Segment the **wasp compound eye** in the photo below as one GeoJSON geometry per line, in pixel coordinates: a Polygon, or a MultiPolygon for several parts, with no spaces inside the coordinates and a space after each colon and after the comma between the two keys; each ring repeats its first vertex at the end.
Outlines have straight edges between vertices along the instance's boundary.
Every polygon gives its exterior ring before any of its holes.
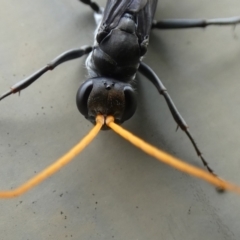
{"type": "Polygon", "coordinates": [[[79,87],[76,98],[76,102],[78,109],[82,115],[84,115],[87,119],[88,115],[88,99],[90,94],[93,87],[93,81],[90,79],[85,82],[79,87]]]}
{"type": "Polygon", "coordinates": [[[136,95],[132,87],[128,86],[127,85],[124,89],[125,101],[125,107],[124,112],[122,118],[122,122],[123,122],[131,118],[134,114],[136,110],[137,106],[137,102],[136,95]]]}

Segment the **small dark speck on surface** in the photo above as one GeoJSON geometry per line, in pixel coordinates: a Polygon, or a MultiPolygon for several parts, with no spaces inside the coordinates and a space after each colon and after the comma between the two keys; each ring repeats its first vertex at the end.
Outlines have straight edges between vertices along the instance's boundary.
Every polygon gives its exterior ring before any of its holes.
{"type": "Polygon", "coordinates": [[[64,228],[67,228],[67,226],[64,226],[64,228]]]}
{"type": "Polygon", "coordinates": [[[64,219],[67,219],[67,216],[65,216],[64,219]]]}
{"type": "Polygon", "coordinates": [[[98,202],[95,202],[95,204],[98,204],[98,202]]]}
{"type": "Polygon", "coordinates": [[[38,201],[33,201],[32,204],[36,203],[38,201]]]}
{"type": "Polygon", "coordinates": [[[53,190],[53,193],[57,192],[55,191],[57,190],[53,190]]]}
{"type": "Polygon", "coordinates": [[[60,214],[62,215],[63,213],[61,210],[60,214]]]}
{"type": "Polygon", "coordinates": [[[136,206],[137,209],[140,207],[136,206]]]}
{"type": "Polygon", "coordinates": [[[63,193],[58,196],[62,197],[63,195],[63,193]]]}

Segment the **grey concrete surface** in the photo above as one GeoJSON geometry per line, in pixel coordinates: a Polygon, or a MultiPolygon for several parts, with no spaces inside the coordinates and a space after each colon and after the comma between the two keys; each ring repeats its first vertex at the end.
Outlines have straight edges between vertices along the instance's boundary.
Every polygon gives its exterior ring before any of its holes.
{"type": "MultiPolygon", "coordinates": [[[[240,240],[240,196],[232,193],[218,194],[213,187],[202,181],[191,177],[161,164],[132,146],[110,131],[103,131],[89,147],[70,164],[43,183],[21,197],[9,200],[0,200],[0,240],[76,239],[89,240],[115,239],[120,240],[203,240],[240,240]]],[[[150,47],[144,61],[152,67],[164,82],[180,111],[189,125],[194,136],[205,157],[220,176],[240,185],[240,112],[239,108],[240,102],[240,25],[234,31],[232,27],[213,27],[203,30],[153,31],[151,37],[150,47]]],[[[79,84],[86,78],[85,57],[65,64],[46,74],[37,82],[22,92],[20,97],[16,94],[0,102],[0,189],[9,189],[19,185],[62,155],[83,137],[92,126],[79,113],[75,104],[75,97],[79,84]]],[[[1,0],[0,11],[0,88],[3,93],[10,86],[36,70],[65,50],[92,43],[95,26],[91,10],[75,0],[34,0],[1,0]]],[[[203,167],[188,139],[181,131],[175,132],[176,126],[162,98],[153,87],[139,74],[138,94],[139,104],[136,115],[123,126],[153,144],[197,166],[203,167]]],[[[184,0],[180,1],[160,1],[155,18],[198,18],[223,17],[240,15],[240,0],[193,1],[184,0]]],[[[103,7],[106,1],[98,1],[103,7]]]]}

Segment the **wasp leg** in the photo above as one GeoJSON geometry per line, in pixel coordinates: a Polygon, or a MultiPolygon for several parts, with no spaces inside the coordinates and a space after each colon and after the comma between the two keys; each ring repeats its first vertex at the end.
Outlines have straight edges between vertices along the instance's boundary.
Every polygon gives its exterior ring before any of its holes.
{"type": "Polygon", "coordinates": [[[191,134],[185,121],[177,109],[173,101],[167,91],[167,90],[161,81],[156,74],[149,66],[144,63],[141,63],[139,69],[138,69],[141,74],[142,74],[149,80],[154,84],[160,94],[164,96],[165,99],[173,117],[178,126],[185,132],[194,147],[197,154],[200,158],[203,164],[207,169],[209,172],[216,176],[215,172],[210,167],[207,162],[203,157],[196,143],[191,134]]]}
{"type": "Polygon", "coordinates": [[[231,25],[236,26],[234,25],[240,24],[240,17],[238,16],[234,17],[225,18],[207,19],[167,19],[158,21],[154,20],[152,24],[152,29],[156,28],[159,29],[174,29],[193,28],[204,28],[211,25],[215,25],[222,26],[231,25]]]}
{"type": "Polygon", "coordinates": [[[65,52],[60,55],[53,60],[44,67],[34,73],[25,79],[22,80],[17,83],[11,87],[9,91],[0,96],[0,101],[6,97],[17,92],[19,92],[27,87],[34,82],[41,76],[45,73],[50,70],[52,70],[59,65],[64,62],[78,58],[82,56],[91,52],[92,51],[92,47],[90,46],[84,46],[78,49],[73,49],[65,52]]]}
{"type": "Polygon", "coordinates": [[[90,6],[94,12],[98,13],[102,13],[102,11],[98,4],[94,2],[93,2],[90,0],[78,0],[81,2],[90,6]]]}

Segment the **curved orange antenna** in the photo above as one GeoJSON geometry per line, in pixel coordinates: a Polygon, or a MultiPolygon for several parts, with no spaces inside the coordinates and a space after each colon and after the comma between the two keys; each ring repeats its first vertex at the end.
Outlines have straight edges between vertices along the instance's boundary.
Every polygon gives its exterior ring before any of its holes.
{"type": "Polygon", "coordinates": [[[29,180],[19,187],[15,189],[7,191],[1,191],[0,194],[0,198],[11,198],[16,197],[24,193],[43,181],[55,173],[68,163],[87,146],[96,136],[104,123],[104,119],[103,116],[97,116],[96,120],[96,124],[92,130],[75,146],[67,153],[41,172],[29,180]]]}
{"type": "Polygon", "coordinates": [[[114,119],[112,116],[108,116],[105,123],[117,133],[137,147],[141,149],[141,150],[154,157],[158,160],[175,168],[181,171],[202,179],[218,187],[219,189],[228,190],[234,191],[240,193],[240,187],[236,186],[217,177],[199,168],[198,168],[186,163],[179,159],[174,157],[169,154],[154,147],[137,137],[132,134],[118,125],[114,123],[114,119]]]}

